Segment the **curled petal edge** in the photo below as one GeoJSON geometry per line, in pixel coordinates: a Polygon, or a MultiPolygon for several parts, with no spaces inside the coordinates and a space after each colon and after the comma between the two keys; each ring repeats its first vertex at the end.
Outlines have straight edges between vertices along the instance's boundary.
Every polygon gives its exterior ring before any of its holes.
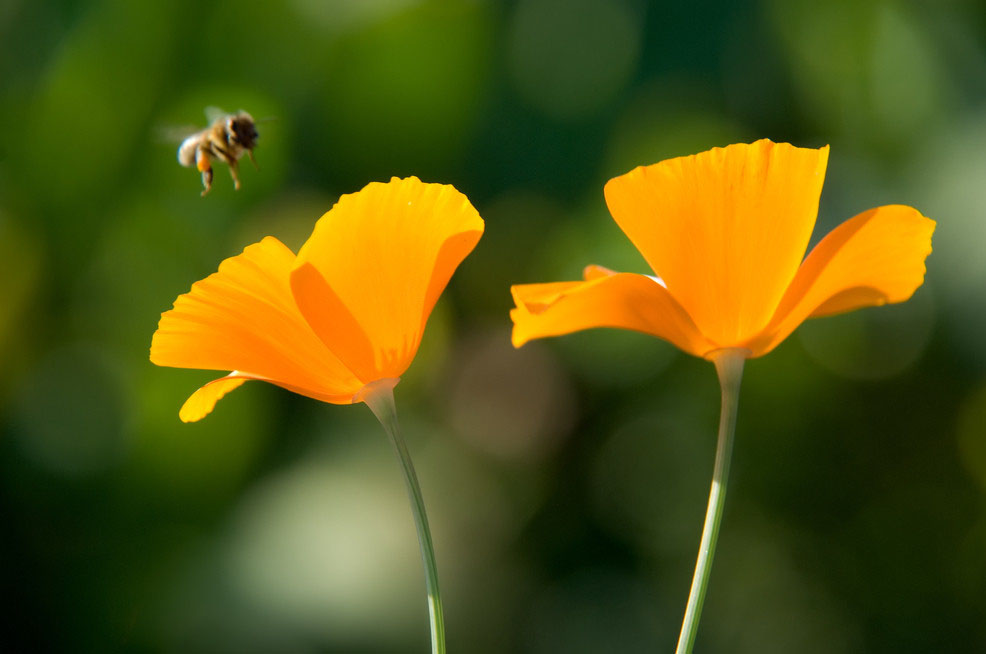
{"type": "Polygon", "coordinates": [[[209,382],[198,389],[185,401],[179,411],[179,417],[181,421],[186,423],[198,421],[210,414],[219,400],[246,382],[251,380],[267,382],[285,389],[294,393],[332,404],[349,404],[360,401],[351,394],[345,395],[332,395],[299,387],[294,385],[251,374],[234,371],[228,375],[209,382]]]}
{"type": "Polygon", "coordinates": [[[926,270],[925,261],[932,250],[931,240],[936,223],[911,207],[900,205],[888,205],[868,210],[844,222],[819,242],[802,264],[769,323],[760,333],[742,345],[750,349],[755,357],[769,353],[806,319],[834,315],[860,308],[906,301],[923,282],[926,270]]]}
{"type": "Polygon", "coordinates": [[[510,314],[514,324],[512,340],[515,347],[520,347],[532,339],[561,335],[592,328],[609,327],[628,329],[656,336],[673,344],[683,350],[700,357],[720,347],[702,336],[686,312],[659,282],[648,276],[631,273],[617,273],[598,266],[588,266],[584,272],[585,281],[516,285],[511,289],[516,305],[510,314]]]}

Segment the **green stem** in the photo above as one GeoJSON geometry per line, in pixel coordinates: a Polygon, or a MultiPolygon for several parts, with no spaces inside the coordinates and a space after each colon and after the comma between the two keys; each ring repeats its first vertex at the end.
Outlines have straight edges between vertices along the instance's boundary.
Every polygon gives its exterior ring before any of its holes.
{"type": "Polygon", "coordinates": [[[384,379],[367,385],[353,400],[365,402],[383,426],[388,435],[393,446],[402,470],[416,527],[425,574],[429,602],[432,654],[445,654],[444,622],[434,547],[419,483],[408,451],[400,432],[393,395],[393,388],[398,379],[384,379]]]}
{"type": "Polygon", "coordinates": [[[718,440],[713,477],[701,541],[687,605],[675,654],[691,654],[704,600],[721,520],[736,422],[740,385],[745,360],[749,354],[748,350],[740,348],[725,348],[714,352],[709,357],[715,364],[720,383],[722,400],[718,440]]]}

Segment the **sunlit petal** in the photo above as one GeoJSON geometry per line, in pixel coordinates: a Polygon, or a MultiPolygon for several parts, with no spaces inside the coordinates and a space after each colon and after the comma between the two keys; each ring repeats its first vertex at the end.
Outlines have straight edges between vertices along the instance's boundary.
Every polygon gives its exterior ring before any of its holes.
{"type": "Polygon", "coordinates": [[[179,418],[184,422],[195,422],[203,418],[211,412],[218,401],[228,393],[242,385],[248,378],[230,375],[210,382],[195,391],[185,402],[179,410],[179,418]]]}
{"type": "Polygon", "coordinates": [[[517,307],[510,312],[514,323],[512,342],[517,348],[532,339],[559,335],[596,327],[614,327],[634,330],[657,336],[672,343],[681,349],[700,356],[717,347],[701,335],[687,314],[665,288],[648,276],[629,273],[615,273],[599,266],[589,266],[584,273],[587,281],[521,285],[512,286],[512,292],[517,307]]]}
{"type": "Polygon", "coordinates": [[[827,162],[828,146],[815,150],[762,140],[752,144],[738,144],[638,168],[607,183],[604,191],[611,214],[707,339],[725,344],[741,342],[758,333],[769,321],[800,265],[812,231],[827,162]]]}
{"type": "Polygon", "coordinates": [[[922,283],[925,272],[925,259],[931,251],[931,238],[936,223],[909,206],[891,205],[869,210],[847,221],[828,234],[813,250],[801,267],[768,327],[748,344],[755,357],[769,352],[807,318],[831,315],[863,307],[906,301],[922,283]]]}
{"type": "Polygon", "coordinates": [[[178,297],[173,309],[163,314],[152,340],[150,361],[164,366],[231,371],[240,371],[243,376],[265,379],[286,387],[304,389],[305,394],[350,397],[363,385],[317,338],[296,307],[288,285],[289,273],[295,258],[292,251],[275,238],[268,237],[259,243],[247,247],[243,253],[222,262],[217,273],[193,285],[190,292],[178,297]]]}
{"type": "Polygon", "coordinates": [[[427,184],[414,177],[370,184],[358,193],[342,196],[337,204],[319,220],[312,235],[300,251],[290,280],[294,296],[302,313],[317,335],[356,375],[367,382],[384,377],[398,377],[406,370],[418,347],[429,314],[457,266],[476,245],[484,229],[483,221],[466,197],[449,185],[427,184]]]}
{"type": "Polygon", "coordinates": [[[359,401],[355,395],[350,395],[348,391],[341,393],[329,393],[302,387],[289,383],[234,371],[229,375],[212,381],[199,388],[188,398],[179,411],[179,417],[184,422],[194,422],[200,420],[211,412],[217,402],[230,392],[249,380],[265,381],[283,388],[294,393],[332,404],[350,404],[359,401]]]}

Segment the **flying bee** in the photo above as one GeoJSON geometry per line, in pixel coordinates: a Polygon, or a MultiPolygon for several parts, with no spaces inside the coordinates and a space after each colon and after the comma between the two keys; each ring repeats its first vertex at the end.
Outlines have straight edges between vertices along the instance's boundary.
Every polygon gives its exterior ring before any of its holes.
{"type": "Polygon", "coordinates": [[[234,114],[227,114],[210,107],[206,112],[212,119],[210,126],[184,139],[179,148],[177,156],[180,164],[185,167],[195,166],[201,173],[204,189],[200,195],[205,196],[211,189],[213,177],[212,163],[214,159],[222,161],[228,165],[235,187],[238,191],[241,185],[238,175],[238,161],[246,152],[254,165],[259,170],[253,153],[258,137],[255,121],[250,114],[242,110],[234,114]]]}

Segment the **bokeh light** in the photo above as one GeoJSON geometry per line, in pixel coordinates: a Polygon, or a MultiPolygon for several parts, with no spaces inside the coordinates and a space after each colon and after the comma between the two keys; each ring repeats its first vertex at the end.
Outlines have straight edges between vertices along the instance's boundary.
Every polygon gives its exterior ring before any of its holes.
{"type": "Polygon", "coordinates": [[[510,346],[509,337],[503,329],[461,344],[453,358],[455,367],[448,382],[449,423],[455,433],[489,454],[523,463],[536,461],[554,452],[572,427],[575,417],[574,399],[572,390],[555,360],[536,347],[518,351],[510,346]]]}
{"type": "MultiPolygon", "coordinates": [[[[416,602],[420,573],[414,546],[413,527],[391,459],[371,455],[385,453],[385,448],[364,447],[367,452],[335,453],[332,458],[314,456],[266,481],[246,497],[231,530],[228,559],[235,584],[259,612],[336,642],[382,641],[392,646],[414,634],[421,621],[424,602],[416,602]]],[[[372,436],[368,433],[348,435],[359,440],[372,436]]]]}

